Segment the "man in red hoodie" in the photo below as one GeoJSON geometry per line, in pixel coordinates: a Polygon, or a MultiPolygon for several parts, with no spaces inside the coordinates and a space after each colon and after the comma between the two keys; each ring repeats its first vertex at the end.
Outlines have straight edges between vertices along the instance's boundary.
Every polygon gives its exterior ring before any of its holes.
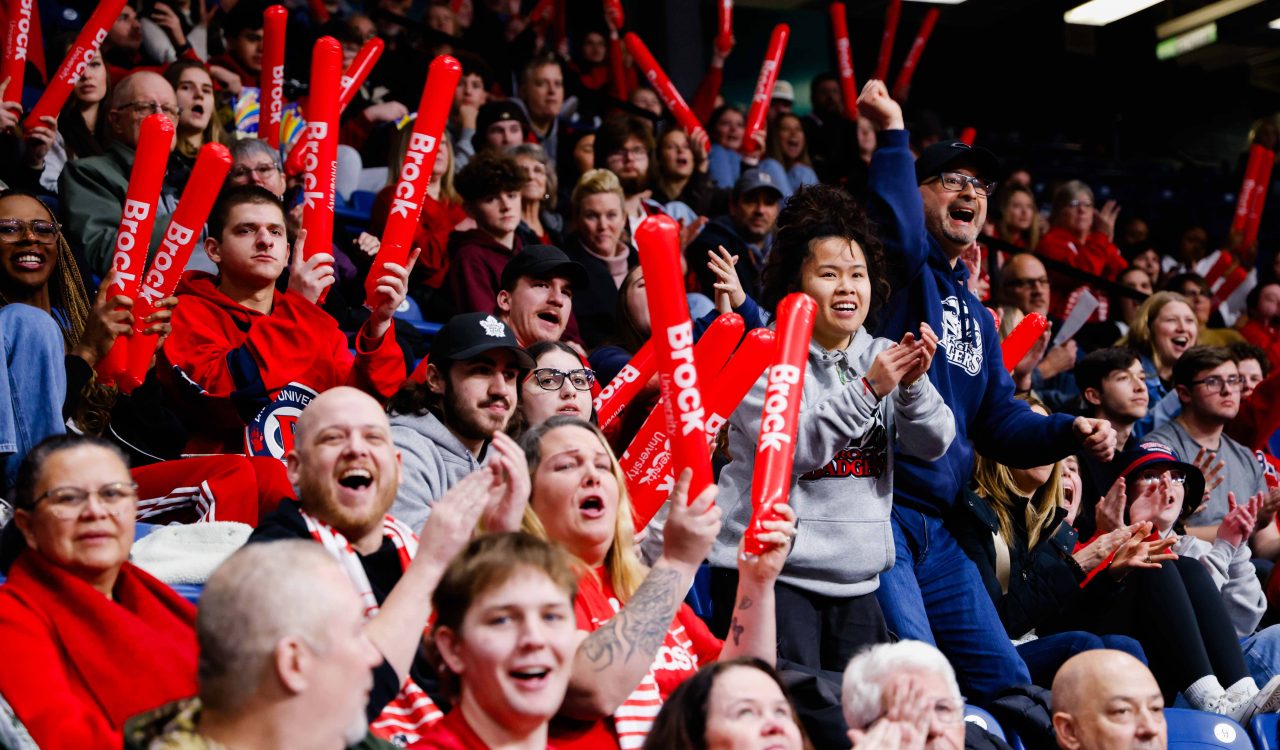
{"type": "Polygon", "coordinates": [[[316,302],[333,280],[332,255],[322,252],[303,260],[304,230],[298,237],[290,264],[283,209],[278,198],[260,186],[246,185],[225,190],[210,215],[205,249],[220,273],[187,272],[177,290],[183,310],[174,314],[173,329],[162,350],[156,370],[189,433],[188,453],[244,453],[282,458],[293,446],[293,432],[299,413],[317,394],[335,386],[352,385],[382,400],[390,397],[405,378],[404,361],[391,324],[392,315],[405,296],[409,269],[392,264],[378,282],[383,301],[356,335],[354,356],[336,322],[316,302]],[[289,263],[288,289],[281,293],[275,284],[289,263]]]}

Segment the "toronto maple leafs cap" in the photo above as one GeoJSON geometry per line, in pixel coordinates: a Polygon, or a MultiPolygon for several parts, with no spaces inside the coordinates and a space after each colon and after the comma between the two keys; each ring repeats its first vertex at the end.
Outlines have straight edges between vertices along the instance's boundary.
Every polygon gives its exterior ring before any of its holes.
{"type": "Polygon", "coordinates": [[[531,369],[535,362],[518,343],[511,328],[490,313],[464,313],[452,317],[437,334],[433,340],[429,358],[434,362],[471,360],[493,349],[506,349],[511,352],[517,365],[523,369],[531,369]]]}

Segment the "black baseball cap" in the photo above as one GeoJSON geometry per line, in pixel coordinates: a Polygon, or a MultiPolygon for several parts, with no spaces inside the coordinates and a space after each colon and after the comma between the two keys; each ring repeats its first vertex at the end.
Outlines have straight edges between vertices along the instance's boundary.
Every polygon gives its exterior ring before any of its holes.
{"type": "Polygon", "coordinates": [[[975,176],[988,180],[994,180],[999,171],[999,159],[990,151],[981,147],[972,147],[960,141],[938,141],[923,149],[915,163],[915,168],[918,185],[942,173],[966,166],[975,172],[975,176]]]}
{"type": "Polygon", "coordinates": [[[518,343],[510,327],[489,313],[464,313],[452,317],[436,335],[431,345],[430,360],[436,363],[447,361],[463,361],[475,358],[486,352],[497,349],[505,349],[511,352],[518,366],[523,369],[531,369],[535,362],[518,343]]]}
{"type": "Polygon", "coordinates": [[[732,194],[735,198],[756,190],[764,189],[774,191],[780,200],[785,195],[769,173],[758,168],[751,168],[743,171],[733,186],[732,194]]]}
{"type": "Polygon", "coordinates": [[[478,138],[483,139],[484,135],[492,125],[507,121],[514,121],[519,122],[525,135],[529,134],[530,128],[527,116],[524,111],[519,105],[508,100],[488,102],[480,107],[476,117],[476,127],[475,132],[478,138]]]}
{"type": "Polygon", "coordinates": [[[576,290],[587,286],[588,280],[585,267],[569,258],[561,249],[548,245],[531,245],[525,247],[508,262],[500,276],[500,289],[511,291],[520,277],[526,276],[536,279],[547,279],[556,277],[567,278],[576,290]]]}

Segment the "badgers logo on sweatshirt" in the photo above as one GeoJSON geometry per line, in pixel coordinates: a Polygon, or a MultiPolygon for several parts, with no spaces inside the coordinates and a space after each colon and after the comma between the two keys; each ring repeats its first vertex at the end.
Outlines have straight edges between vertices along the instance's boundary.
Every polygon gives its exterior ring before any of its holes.
{"type": "Polygon", "coordinates": [[[983,345],[980,324],[971,320],[967,304],[961,299],[953,295],[942,300],[943,318],[943,329],[939,343],[946,354],[948,360],[971,376],[977,375],[982,368],[983,354],[983,345]]]}
{"type": "Polygon", "coordinates": [[[877,479],[886,472],[888,446],[887,433],[878,410],[874,424],[858,439],[852,442],[849,447],[840,450],[828,464],[821,468],[802,475],[800,480],[813,480],[836,477],[861,477],[877,479]]]}
{"type": "Polygon", "coordinates": [[[261,410],[246,427],[246,454],[256,456],[271,456],[283,461],[286,454],[293,449],[296,424],[301,412],[317,395],[315,391],[302,384],[294,382],[287,385],[279,391],[274,400],[261,410]]]}

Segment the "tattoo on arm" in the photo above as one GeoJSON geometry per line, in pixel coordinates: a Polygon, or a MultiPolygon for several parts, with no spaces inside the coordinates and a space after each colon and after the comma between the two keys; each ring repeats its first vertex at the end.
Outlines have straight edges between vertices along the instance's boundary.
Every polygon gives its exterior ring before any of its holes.
{"type": "Polygon", "coordinates": [[[597,671],[603,671],[612,665],[617,658],[627,661],[637,654],[648,663],[653,659],[666,636],[681,600],[676,589],[680,581],[680,574],[668,568],[654,568],[623,609],[600,628],[588,636],[583,645],[584,653],[597,671]]]}
{"type": "MultiPolygon", "coordinates": [[[[729,630],[735,646],[740,645],[740,640],[745,628],[739,621],[736,614],[732,617],[729,630]]],[[[744,611],[750,609],[754,603],[750,597],[743,596],[735,608],[738,611],[744,611]]]]}

